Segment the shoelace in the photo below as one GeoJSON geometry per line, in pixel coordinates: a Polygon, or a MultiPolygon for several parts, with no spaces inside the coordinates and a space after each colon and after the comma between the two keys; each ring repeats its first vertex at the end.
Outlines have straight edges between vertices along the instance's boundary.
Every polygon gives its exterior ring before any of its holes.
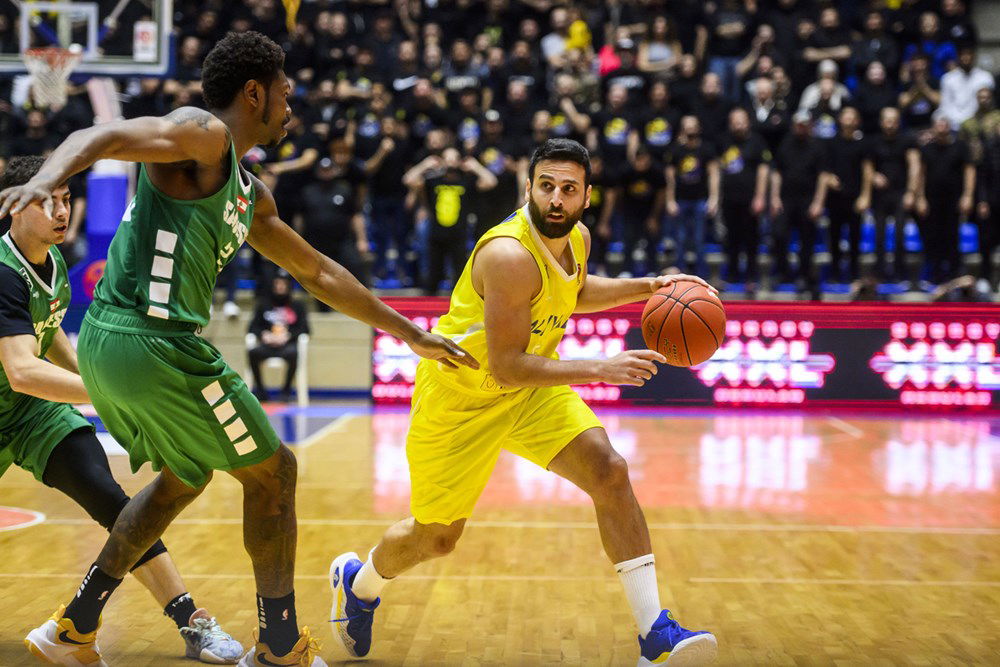
{"type": "Polygon", "coordinates": [[[310,633],[308,627],[303,627],[302,634],[306,639],[306,646],[299,664],[308,667],[312,664],[314,657],[320,653],[321,647],[317,639],[313,638],[310,633]]]}
{"type": "Polygon", "coordinates": [[[184,630],[208,637],[226,640],[232,640],[231,636],[223,630],[214,617],[209,619],[199,618],[194,619],[194,627],[185,627],[184,630]]]}

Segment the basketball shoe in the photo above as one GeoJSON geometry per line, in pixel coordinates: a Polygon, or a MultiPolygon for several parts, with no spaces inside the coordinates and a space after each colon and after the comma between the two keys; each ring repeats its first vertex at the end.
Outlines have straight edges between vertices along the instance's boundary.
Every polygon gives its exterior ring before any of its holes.
{"type": "Polygon", "coordinates": [[[349,657],[365,657],[371,649],[373,615],[380,602],[378,598],[373,602],[362,601],[354,595],[351,585],[363,564],[354,552],[347,552],[334,559],[330,566],[329,577],[333,598],[330,621],[334,623],[333,634],[349,657]]]}
{"type": "Polygon", "coordinates": [[[637,667],[643,667],[655,664],[665,664],[675,667],[706,665],[714,661],[717,654],[717,640],[713,634],[703,631],[696,632],[685,629],[674,620],[669,610],[663,610],[647,635],[638,639],[641,651],[637,667]]]}
{"type": "Polygon", "coordinates": [[[205,609],[199,609],[192,614],[189,625],[180,629],[180,633],[185,641],[187,658],[196,659],[206,663],[215,664],[234,664],[239,660],[244,651],[242,645],[223,630],[214,617],[211,617],[205,609]]]}
{"type": "Polygon", "coordinates": [[[308,627],[302,627],[299,639],[288,653],[282,656],[276,656],[264,642],[256,641],[254,646],[244,655],[238,664],[238,667],[327,667],[327,663],[318,655],[320,647],[317,641],[311,637],[308,627]]]}
{"type": "Polygon", "coordinates": [[[29,632],[24,641],[27,650],[41,662],[62,665],[66,667],[107,667],[107,664],[101,657],[96,641],[97,629],[88,633],[81,633],[76,630],[73,621],[63,617],[67,606],[61,605],[51,618],[41,625],[29,632]]]}

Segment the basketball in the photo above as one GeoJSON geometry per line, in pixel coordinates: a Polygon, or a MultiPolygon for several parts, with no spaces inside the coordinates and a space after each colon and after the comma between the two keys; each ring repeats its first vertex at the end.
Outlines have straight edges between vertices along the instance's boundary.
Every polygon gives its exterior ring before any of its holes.
{"type": "Polygon", "coordinates": [[[662,354],[670,365],[685,367],[693,366],[708,360],[722,343],[725,333],[726,317],[724,308],[720,300],[703,286],[692,281],[677,281],[660,289],[650,297],[643,311],[641,322],[642,333],[646,344],[649,348],[662,354]]]}

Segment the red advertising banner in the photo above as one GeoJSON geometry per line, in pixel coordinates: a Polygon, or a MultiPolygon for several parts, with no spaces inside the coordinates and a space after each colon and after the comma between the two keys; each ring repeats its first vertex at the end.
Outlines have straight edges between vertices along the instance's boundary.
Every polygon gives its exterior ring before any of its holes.
{"type": "MultiPolygon", "coordinates": [[[[690,368],[665,367],[642,388],[598,384],[574,387],[586,399],[594,405],[705,406],[716,405],[949,409],[1000,411],[1000,357],[996,351],[1000,331],[1000,307],[993,305],[806,303],[748,302],[726,304],[728,321],[725,340],[711,360],[690,368]]],[[[635,304],[599,313],[575,316],[569,320],[559,353],[562,359],[603,359],[621,351],[644,346],[639,325],[643,304],[635,304]]],[[[408,403],[418,359],[399,339],[376,331],[373,353],[373,398],[376,403],[408,403]]],[[[388,298],[387,302],[423,327],[431,328],[448,307],[447,298],[388,298]]]]}

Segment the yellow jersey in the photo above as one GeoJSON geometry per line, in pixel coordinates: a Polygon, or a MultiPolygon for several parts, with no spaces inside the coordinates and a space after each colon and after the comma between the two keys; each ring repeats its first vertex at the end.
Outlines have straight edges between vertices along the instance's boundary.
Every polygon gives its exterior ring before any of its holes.
{"type": "Polygon", "coordinates": [[[473,286],[472,267],[478,250],[487,242],[498,237],[516,238],[532,254],[541,275],[541,288],[531,303],[531,334],[526,353],[557,359],[557,348],[564,334],[567,322],[574,311],[586,273],[586,249],[583,234],[576,225],[568,237],[575,271],[571,274],[566,271],[543,242],[525,206],[485,233],[477,243],[451,295],[449,311],[439,321],[433,332],[454,340],[479,361],[480,367],[477,371],[464,366],[453,369],[438,362],[423,360],[430,368],[435,379],[471,395],[494,396],[513,392],[522,388],[501,386],[491,374],[484,321],[484,302],[473,286]]]}

